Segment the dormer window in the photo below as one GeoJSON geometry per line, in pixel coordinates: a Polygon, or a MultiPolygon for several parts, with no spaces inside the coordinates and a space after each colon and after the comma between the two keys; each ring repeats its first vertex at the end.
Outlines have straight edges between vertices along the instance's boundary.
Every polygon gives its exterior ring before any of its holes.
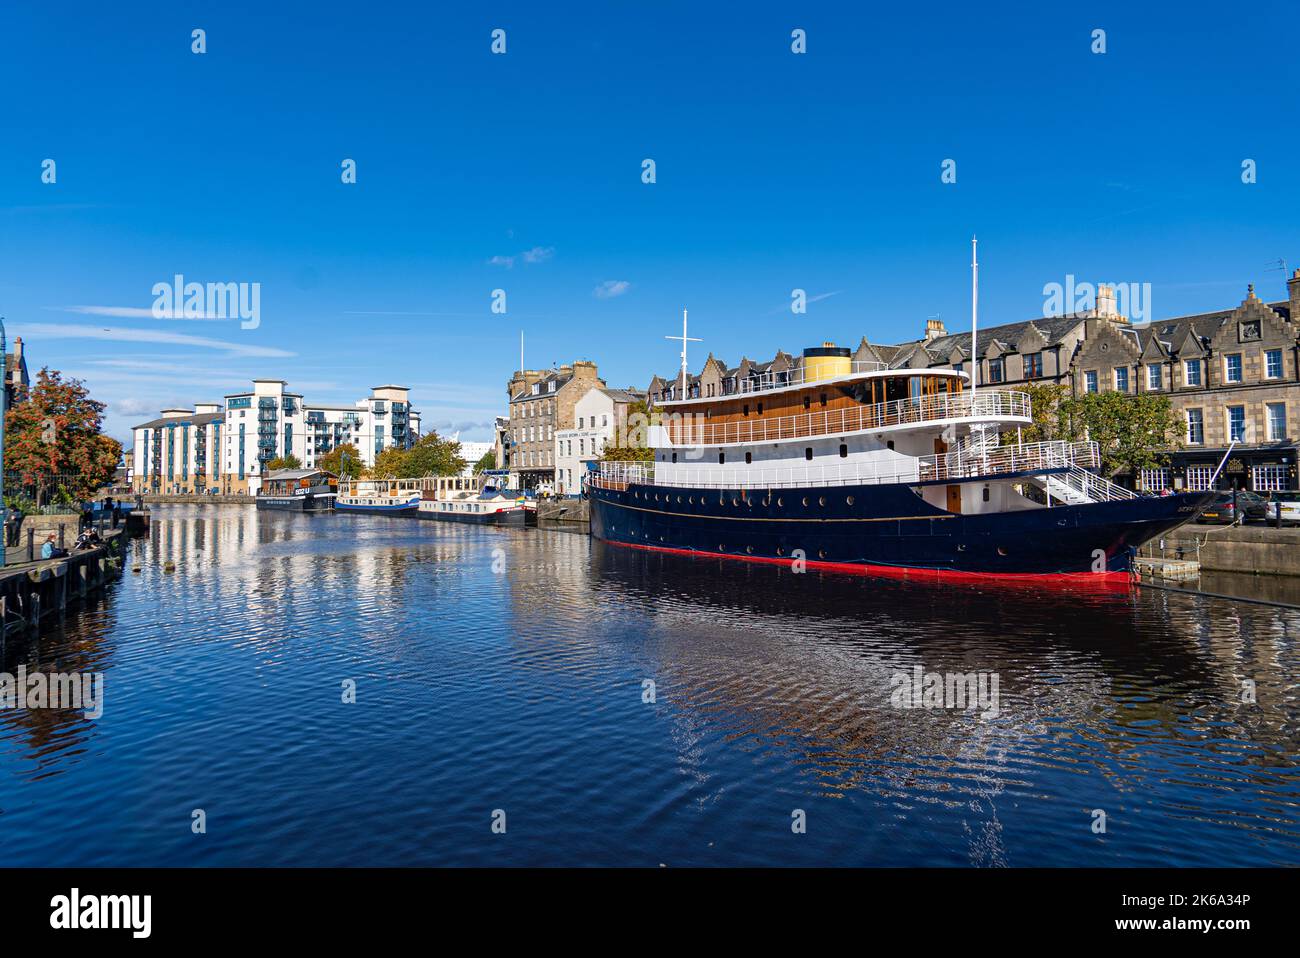
{"type": "Polygon", "coordinates": [[[532,395],[539,395],[541,390],[541,383],[535,383],[532,387],[532,395]]]}
{"type": "Polygon", "coordinates": [[[550,381],[547,385],[548,392],[554,392],[556,388],[556,384],[554,381],[550,381]]]}

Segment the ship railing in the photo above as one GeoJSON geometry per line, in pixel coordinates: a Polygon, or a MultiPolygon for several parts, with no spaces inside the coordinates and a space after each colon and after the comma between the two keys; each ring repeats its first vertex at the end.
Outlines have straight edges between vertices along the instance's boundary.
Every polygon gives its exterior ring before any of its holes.
{"type": "Polygon", "coordinates": [[[1122,487],[1099,475],[1086,471],[1081,468],[1072,468],[1061,476],[1061,480],[1094,502],[1121,501],[1138,498],[1138,494],[1122,487]]]}
{"type": "Polygon", "coordinates": [[[841,434],[906,425],[920,426],[955,419],[983,419],[991,421],[1032,418],[1030,397],[1027,393],[1002,390],[986,390],[977,392],[945,393],[840,409],[819,411],[779,417],[757,417],[733,422],[708,423],[699,415],[664,416],[669,442],[678,447],[769,442],[841,434]]]}
{"type": "Polygon", "coordinates": [[[851,361],[848,373],[828,375],[824,368],[814,367],[811,372],[802,366],[785,371],[770,371],[749,376],[739,380],[735,391],[729,394],[746,394],[815,383],[883,370],[888,368],[886,364],[876,361],[851,361]]]}
{"type": "Polygon", "coordinates": [[[631,485],[652,485],[691,488],[738,489],[920,483],[967,480],[1016,474],[1080,471],[1097,465],[1099,458],[1096,442],[1050,441],[997,447],[970,454],[962,451],[918,457],[899,455],[888,460],[824,465],[777,467],[754,465],[733,467],[690,464],[603,462],[587,479],[596,488],[624,490],[631,485]]]}

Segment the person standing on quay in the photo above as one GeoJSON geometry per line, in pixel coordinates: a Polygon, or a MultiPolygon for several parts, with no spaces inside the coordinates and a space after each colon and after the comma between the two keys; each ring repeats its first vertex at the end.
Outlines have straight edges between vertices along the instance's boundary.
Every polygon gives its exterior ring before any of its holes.
{"type": "Polygon", "coordinates": [[[16,504],[7,509],[5,519],[6,541],[6,547],[16,547],[19,543],[20,530],[23,519],[23,514],[16,504]]]}

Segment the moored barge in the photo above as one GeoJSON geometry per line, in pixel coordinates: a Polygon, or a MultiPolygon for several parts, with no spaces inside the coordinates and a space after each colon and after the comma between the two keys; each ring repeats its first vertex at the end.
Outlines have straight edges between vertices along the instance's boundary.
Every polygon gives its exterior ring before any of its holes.
{"type": "Polygon", "coordinates": [[[270,471],[266,474],[255,500],[258,509],[277,511],[308,512],[333,511],[338,490],[338,478],[331,473],[318,470],[299,469],[270,471]]]}

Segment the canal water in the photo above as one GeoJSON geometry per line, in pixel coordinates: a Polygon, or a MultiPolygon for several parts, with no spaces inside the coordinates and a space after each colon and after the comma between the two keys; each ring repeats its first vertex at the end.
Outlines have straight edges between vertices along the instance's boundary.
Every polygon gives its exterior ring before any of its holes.
{"type": "Polygon", "coordinates": [[[567,532],[486,529],[381,517],[264,515],[242,506],[156,506],[150,537],[135,542],[124,579],[35,643],[8,641],[4,669],[103,672],[105,701],[98,720],[73,711],[0,709],[0,842],[11,865],[794,865],[991,866],[1300,865],[1297,611],[1154,591],[1115,594],[936,586],[614,549],[567,532]],[[997,711],[902,707],[893,701],[896,677],[930,673],[992,673],[998,680],[997,711]]]}

